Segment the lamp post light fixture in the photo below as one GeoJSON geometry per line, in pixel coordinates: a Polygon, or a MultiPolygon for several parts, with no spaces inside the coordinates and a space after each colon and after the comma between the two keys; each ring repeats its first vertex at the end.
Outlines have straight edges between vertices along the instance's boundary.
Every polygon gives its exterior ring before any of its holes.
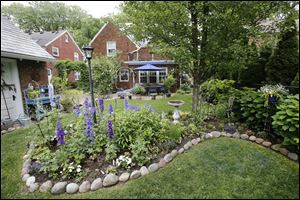
{"type": "MultiPolygon", "coordinates": [[[[94,48],[89,45],[90,46],[87,46],[83,47],[84,53],[86,58],[88,62],[89,77],[90,87],[91,99],[92,105],[95,109],[95,104],[93,88],[92,69],[91,71],[91,62],[93,50],[94,48]]],[[[94,111],[93,117],[95,125],[97,123],[96,118],[96,113],[94,111]]]]}

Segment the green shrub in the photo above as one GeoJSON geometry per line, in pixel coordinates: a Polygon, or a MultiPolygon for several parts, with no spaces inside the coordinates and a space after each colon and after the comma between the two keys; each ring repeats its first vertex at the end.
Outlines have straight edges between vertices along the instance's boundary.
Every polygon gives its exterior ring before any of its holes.
{"type": "Polygon", "coordinates": [[[166,132],[166,137],[167,135],[168,140],[172,141],[179,142],[179,140],[181,136],[184,132],[185,128],[180,124],[179,123],[175,124],[169,124],[168,128],[166,132]]]}
{"type": "Polygon", "coordinates": [[[134,141],[135,142],[130,144],[130,148],[132,155],[132,159],[140,166],[142,166],[146,164],[150,161],[149,152],[147,146],[149,143],[149,141],[147,141],[143,138],[140,136],[134,141]]]}
{"type": "Polygon", "coordinates": [[[205,82],[201,85],[201,94],[203,98],[207,101],[211,103],[217,104],[219,102],[226,102],[230,96],[232,94],[235,92],[234,85],[235,81],[233,80],[226,80],[212,79],[205,82]]]}
{"type": "Polygon", "coordinates": [[[262,94],[253,90],[246,89],[248,90],[241,91],[241,94],[239,98],[234,103],[239,105],[237,106],[236,106],[234,110],[235,114],[241,122],[245,122],[250,128],[253,128],[257,130],[263,130],[266,117],[268,117],[268,110],[267,106],[264,105],[265,100],[262,95],[262,94]]]}
{"type": "Polygon", "coordinates": [[[79,104],[83,94],[83,92],[79,90],[73,89],[68,89],[70,90],[65,90],[64,93],[63,97],[61,101],[62,106],[63,106],[65,111],[70,112],[72,112],[73,108],[73,106],[79,104]]]}
{"type": "Polygon", "coordinates": [[[140,95],[145,94],[146,91],[144,87],[138,84],[136,84],[133,89],[132,92],[134,94],[139,94],[140,95]]]}
{"type": "Polygon", "coordinates": [[[137,138],[141,137],[152,144],[162,139],[163,135],[162,130],[162,124],[160,123],[161,119],[159,113],[151,112],[146,109],[142,109],[142,110],[138,112],[130,111],[122,112],[116,114],[115,126],[115,141],[117,145],[120,149],[127,150],[129,149],[130,144],[134,143],[137,138]]]}
{"type": "Polygon", "coordinates": [[[176,83],[176,80],[175,79],[172,75],[169,75],[164,81],[164,86],[168,91],[169,93],[171,89],[176,83]]]}
{"type": "Polygon", "coordinates": [[[287,98],[277,107],[277,111],[278,110],[274,116],[272,116],[273,120],[272,124],[277,133],[284,137],[284,144],[291,145],[299,145],[299,95],[294,95],[296,96],[287,96],[287,98]]]}

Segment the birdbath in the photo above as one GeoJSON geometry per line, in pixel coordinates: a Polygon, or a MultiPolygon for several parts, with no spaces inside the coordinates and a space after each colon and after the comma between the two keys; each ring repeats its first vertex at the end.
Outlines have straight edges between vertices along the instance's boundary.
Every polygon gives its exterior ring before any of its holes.
{"type": "Polygon", "coordinates": [[[178,108],[184,104],[184,102],[180,100],[170,100],[172,101],[168,101],[168,105],[174,106],[175,108],[173,116],[174,121],[172,122],[175,124],[179,122],[178,119],[180,118],[180,114],[178,108]]]}

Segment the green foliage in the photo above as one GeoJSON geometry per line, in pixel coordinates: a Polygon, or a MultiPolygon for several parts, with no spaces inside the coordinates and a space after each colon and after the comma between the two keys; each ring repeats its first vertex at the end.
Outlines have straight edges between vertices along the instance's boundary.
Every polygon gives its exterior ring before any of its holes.
{"type": "Polygon", "coordinates": [[[269,98],[274,97],[276,98],[276,101],[280,101],[283,97],[283,96],[288,94],[288,90],[287,90],[280,84],[276,84],[278,85],[268,85],[262,86],[259,90],[259,92],[261,92],[265,102],[264,105],[267,106],[269,102],[269,98]]]}
{"type": "Polygon", "coordinates": [[[65,111],[72,112],[73,110],[73,106],[76,105],[80,104],[81,99],[83,96],[83,92],[79,90],[73,89],[68,89],[70,90],[65,90],[62,98],[61,103],[64,108],[65,111]]]}
{"type": "Polygon", "coordinates": [[[176,84],[176,82],[175,78],[171,75],[169,75],[164,81],[164,85],[167,90],[170,91],[172,87],[176,84]]]}
{"type": "Polygon", "coordinates": [[[118,147],[115,145],[116,144],[111,142],[107,144],[105,150],[106,154],[105,159],[107,161],[111,161],[115,159],[116,157],[117,159],[117,155],[118,147]]]}
{"type": "Polygon", "coordinates": [[[107,174],[112,173],[113,174],[117,174],[117,170],[116,167],[115,167],[111,165],[109,165],[106,170],[106,172],[107,174]]]}
{"type": "Polygon", "coordinates": [[[162,137],[161,130],[162,126],[160,123],[160,115],[156,113],[149,111],[145,109],[140,110],[142,111],[137,112],[131,111],[122,112],[116,114],[115,126],[115,141],[117,145],[120,149],[127,150],[132,143],[139,137],[144,139],[151,144],[157,141],[162,137]]]}
{"type": "Polygon", "coordinates": [[[67,78],[67,74],[68,73],[64,72],[63,77],[57,76],[56,75],[51,79],[51,83],[52,83],[56,92],[56,93],[60,94],[61,93],[67,88],[68,82],[67,78]]]}
{"type": "Polygon", "coordinates": [[[140,166],[142,166],[149,163],[150,159],[149,155],[149,151],[147,147],[147,146],[150,142],[142,137],[139,137],[134,141],[135,142],[130,144],[130,148],[132,155],[132,159],[140,166]]]}
{"type": "Polygon", "coordinates": [[[186,128],[186,133],[191,136],[195,135],[197,132],[198,131],[197,127],[194,123],[190,123],[186,128]]]}
{"type": "Polygon", "coordinates": [[[121,63],[118,56],[114,57],[99,56],[92,59],[93,73],[94,86],[94,90],[96,93],[100,95],[107,94],[111,93],[112,91],[115,87],[115,80],[116,82],[118,76],[118,72],[121,66],[121,63]]]}
{"type": "Polygon", "coordinates": [[[181,85],[180,89],[186,93],[187,94],[191,93],[192,90],[189,83],[185,83],[181,85]]]}
{"type": "Polygon", "coordinates": [[[146,91],[144,87],[138,84],[135,84],[135,85],[132,91],[133,94],[139,94],[140,95],[145,94],[146,91]]]}
{"type": "Polygon", "coordinates": [[[277,133],[284,137],[284,141],[283,144],[292,145],[299,145],[299,95],[294,95],[296,96],[287,96],[287,97],[277,108],[278,110],[274,116],[272,116],[273,120],[272,124],[277,133]]]}
{"type": "Polygon", "coordinates": [[[217,104],[217,103],[223,101],[221,102],[228,101],[228,100],[231,94],[232,94],[235,92],[234,85],[235,81],[233,80],[227,80],[211,79],[202,84],[201,87],[202,92],[201,94],[203,98],[207,101],[211,103],[217,104]]]}
{"type": "MultiPolygon", "coordinates": [[[[268,83],[280,83],[284,85],[290,85],[299,70],[299,43],[298,34],[295,22],[291,25],[287,25],[288,30],[282,32],[281,38],[278,45],[266,66],[267,75],[267,79],[268,83]]],[[[294,19],[287,19],[287,23],[288,23],[294,19]]]]}
{"type": "Polygon", "coordinates": [[[165,134],[167,138],[168,142],[169,141],[179,142],[180,138],[183,134],[185,130],[185,128],[182,124],[176,123],[178,124],[170,124],[169,122],[168,127],[168,129],[167,129],[165,134]]]}
{"type": "Polygon", "coordinates": [[[240,105],[234,110],[236,116],[241,122],[245,122],[250,128],[253,128],[258,130],[262,130],[264,126],[265,119],[267,118],[268,114],[268,110],[267,106],[264,105],[265,100],[262,96],[262,94],[258,92],[248,89],[250,90],[247,90],[241,91],[240,99],[239,97],[235,102],[235,103],[240,105]]]}
{"type": "Polygon", "coordinates": [[[29,98],[32,99],[38,98],[40,95],[40,90],[28,90],[28,92],[27,93],[29,98]]]}

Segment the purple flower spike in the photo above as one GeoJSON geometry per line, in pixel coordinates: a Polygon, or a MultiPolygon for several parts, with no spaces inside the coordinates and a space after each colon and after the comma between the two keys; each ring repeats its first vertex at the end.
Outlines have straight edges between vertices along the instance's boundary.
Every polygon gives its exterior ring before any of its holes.
{"type": "Polygon", "coordinates": [[[101,112],[105,111],[104,110],[104,102],[103,98],[99,98],[99,107],[101,112]]]}
{"type": "Polygon", "coordinates": [[[124,102],[124,109],[127,110],[129,105],[128,101],[125,97],[124,102]]]}
{"type": "Polygon", "coordinates": [[[74,109],[74,112],[77,117],[81,116],[80,106],[78,105],[76,105],[74,109]]]}
{"type": "Polygon", "coordinates": [[[90,138],[91,142],[93,141],[94,137],[93,138],[92,123],[92,119],[89,117],[87,117],[86,122],[86,136],[90,138]]]}
{"type": "Polygon", "coordinates": [[[110,103],[109,108],[109,113],[112,115],[114,111],[113,112],[113,107],[110,103]]]}
{"type": "Polygon", "coordinates": [[[65,144],[64,139],[64,134],[65,136],[64,130],[63,128],[60,120],[58,120],[57,125],[56,132],[56,136],[58,144],[65,144]]]}
{"type": "Polygon", "coordinates": [[[110,120],[108,120],[108,135],[110,139],[113,139],[114,135],[112,124],[112,121],[110,120]]]}

